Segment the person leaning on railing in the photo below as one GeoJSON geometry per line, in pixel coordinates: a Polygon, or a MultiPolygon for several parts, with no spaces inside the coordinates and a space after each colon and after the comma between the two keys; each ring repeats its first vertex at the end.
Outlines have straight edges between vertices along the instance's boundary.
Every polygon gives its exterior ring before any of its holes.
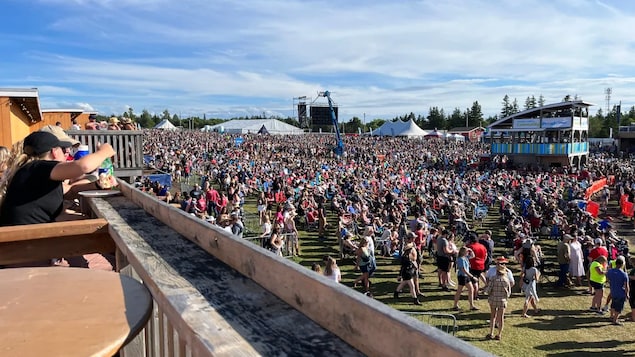
{"type": "Polygon", "coordinates": [[[63,148],[71,147],[72,143],[60,140],[54,135],[48,132],[38,131],[30,134],[24,139],[22,151],[13,158],[9,165],[7,174],[3,176],[0,182],[0,226],[20,225],[53,222],[63,211],[64,192],[62,182],[68,179],[73,179],[96,170],[105,159],[116,154],[110,144],[102,144],[95,153],[89,154],[78,160],[67,162],[63,148]]]}

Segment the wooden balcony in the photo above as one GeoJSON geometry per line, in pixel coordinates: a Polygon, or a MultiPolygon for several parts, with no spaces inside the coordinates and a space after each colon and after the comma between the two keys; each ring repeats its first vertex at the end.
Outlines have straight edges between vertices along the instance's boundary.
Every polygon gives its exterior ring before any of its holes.
{"type": "Polygon", "coordinates": [[[125,130],[120,131],[116,130],[92,130],[76,131],[68,130],[68,135],[84,144],[89,146],[89,152],[94,152],[99,143],[110,143],[117,153],[114,159],[115,175],[118,177],[131,177],[142,176],[144,164],[143,159],[142,131],[137,130],[133,131],[125,130]]]}
{"type": "Polygon", "coordinates": [[[105,198],[88,198],[83,204],[93,217],[75,224],[83,228],[56,228],[46,225],[23,226],[24,234],[14,227],[0,228],[0,265],[45,257],[46,247],[33,248],[35,244],[55,246],[62,240],[74,240],[71,244],[52,252],[50,257],[66,256],[79,253],[116,251],[116,269],[121,273],[136,277],[146,285],[154,300],[154,314],[144,331],[120,352],[120,356],[271,356],[275,355],[384,356],[490,356],[486,352],[311,271],[189,215],[121,182],[122,195],[105,198]],[[9,248],[13,250],[12,259],[6,259],[9,248]],[[83,239],[92,243],[82,245],[83,239]]]}

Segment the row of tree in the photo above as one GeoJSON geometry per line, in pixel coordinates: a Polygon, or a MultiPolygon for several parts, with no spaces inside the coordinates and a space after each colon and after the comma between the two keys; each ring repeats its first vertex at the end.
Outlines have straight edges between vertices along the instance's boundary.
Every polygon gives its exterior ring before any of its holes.
{"type": "MultiPolygon", "coordinates": [[[[485,118],[482,112],[481,106],[478,101],[474,101],[470,107],[463,110],[457,106],[451,113],[446,115],[443,109],[436,106],[430,107],[426,116],[412,112],[404,115],[395,117],[389,120],[394,121],[400,120],[405,121],[413,120],[417,125],[426,130],[448,130],[453,128],[466,127],[486,126],[497,120],[517,113],[524,110],[545,106],[545,98],[541,95],[536,99],[533,95],[526,98],[521,110],[516,97],[512,100],[507,94],[502,99],[500,115],[489,116],[485,118]]],[[[295,126],[300,126],[298,120],[292,117],[266,116],[264,112],[261,116],[239,117],[229,119],[211,118],[191,116],[186,118],[182,118],[176,114],[172,114],[166,109],[159,115],[150,113],[145,108],[140,115],[136,115],[132,107],[122,114],[122,117],[130,118],[145,128],[151,128],[166,118],[174,125],[178,127],[199,129],[206,125],[213,125],[235,119],[260,119],[267,118],[276,119],[295,126]]],[[[620,105],[615,105],[610,112],[605,114],[600,107],[595,115],[589,117],[589,137],[609,137],[611,130],[617,131],[619,125],[628,125],[635,120],[635,105],[623,113],[620,105]]],[[[365,124],[359,117],[355,116],[346,122],[340,122],[342,132],[365,132],[376,129],[383,125],[387,120],[382,118],[377,118],[365,124]]],[[[572,97],[568,95],[563,98],[563,101],[580,100],[577,96],[572,97]]],[[[98,117],[99,120],[107,120],[107,117],[98,117]]]]}

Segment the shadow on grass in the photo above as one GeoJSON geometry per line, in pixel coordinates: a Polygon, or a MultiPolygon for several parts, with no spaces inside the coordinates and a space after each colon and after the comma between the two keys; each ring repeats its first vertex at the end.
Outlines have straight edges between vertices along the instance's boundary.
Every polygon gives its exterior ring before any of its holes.
{"type": "Polygon", "coordinates": [[[594,313],[579,312],[586,315],[574,316],[566,316],[567,314],[571,315],[572,311],[558,310],[542,310],[541,315],[546,315],[550,316],[559,315],[563,315],[556,319],[552,319],[542,318],[538,315],[526,323],[517,324],[518,327],[524,327],[537,330],[550,331],[560,331],[564,329],[570,330],[583,328],[586,329],[594,328],[594,329],[606,327],[609,323],[608,319],[605,316],[606,321],[606,325],[598,324],[598,319],[603,318],[594,313]]]}
{"type": "Polygon", "coordinates": [[[614,349],[622,345],[632,344],[635,341],[628,341],[608,340],[606,341],[587,342],[581,341],[567,341],[557,342],[535,346],[534,348],[541,351],[564,350],[569,350],[571,351],[556,353],[550,353],[546,356],[575,356],[600,355],[604,357],[609,356],[624,356],[626,352],[630,352],[633,356],[635,351],[626,351],[622,350],[614,351],[606,351],[606,349],[614,349]]]}

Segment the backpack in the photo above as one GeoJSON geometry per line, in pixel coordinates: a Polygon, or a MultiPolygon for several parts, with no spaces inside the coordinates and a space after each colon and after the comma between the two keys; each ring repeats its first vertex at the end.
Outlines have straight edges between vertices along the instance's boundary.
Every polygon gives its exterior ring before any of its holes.
{"type": "Polygon", "coordinates": [[[411,262],[410,257],[410,250],[414,248],[409,248],[411,249],[406,249],[403,253],[401,257],[401,265],[405,266],[409,266],[411,262]]]}

